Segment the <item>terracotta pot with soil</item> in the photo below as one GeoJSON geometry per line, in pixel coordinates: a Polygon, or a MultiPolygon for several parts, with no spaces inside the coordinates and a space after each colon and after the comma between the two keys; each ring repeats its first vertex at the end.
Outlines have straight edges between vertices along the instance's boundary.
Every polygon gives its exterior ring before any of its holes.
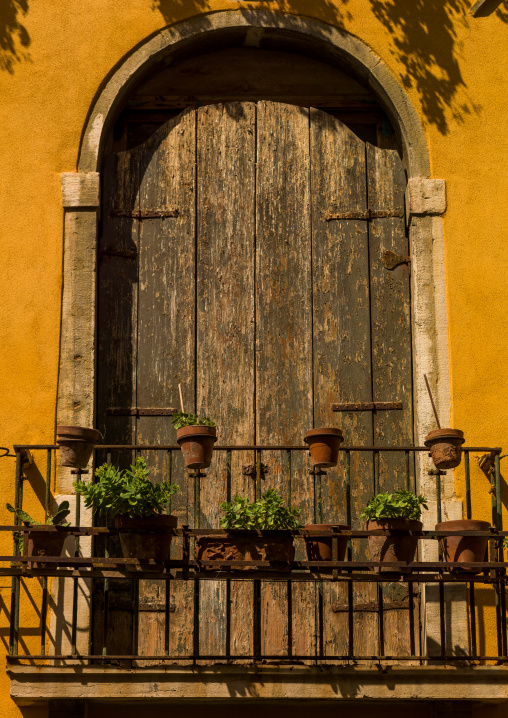
{"type": "Polygon", "coordinates": [[[308,444],[311,457],[314,468],[328,468],[336,466],[338,459],[339,448],[344,439],[342,431],[338,428],[330,427],[328,428],[318,428],[307,431],[304,437],[304,441],[308,444]]]}
{"type": "MultiPolygon", "coordinates": [[[[260,571],[272,570],[277,571],[290,571],[290,562],[294,560],[295,550],[293,543],[293,537],[290,532],[282,536],[280,530],[276,536],[270,531],[230,531],[226,533],[199,537],[196,541],[195,555],[198,561],[208,561],[213,560],[226,561],[269,561],[277,564],[270,568],[259,568],[260,571]]],[[[232,570],[256,570],[256,567],[237,567],[232,570]]],[[[205,570],[219,571],[219,568],[205,567],[205,570]]]]}
{"type": "MultiPolygon", "coordinates": [[[[141,560],[153,559],[161,562],[169,559],[171,543],[173,536],[173,531],[177,526],[177,517],[172,515],[154,515],[147,517],[137,516],[132,518],[124,514],[118,514],[115,518],[115,525],[119,532],[119,536],[122,553],[124,558],[137,558],[141,560]],[[123,529],[130,529],[128,532],[123,529]],[[140,530],[139,534],[136,530],[140,530]]],[[[144,570],[159,570],[154,566],[144,568],[144,570]]]]}
{"type": "MultiPolygon", "coordinates": [[[[304,538],[307,556],[308,561],[329,561],[333,560],[333,537],[310,537],[305,536],[304,538]]],[[[351,526],[336,524],[315,524],[303,526],[307,530],[330,530],[335,529],[337,533],[337,544],[338,552],[336,560],[340,561],[344,561],[346,553],[348,541],[348,536],[340,536],[340,531],[350,530],[351,526]]]]}
{"type": "MultiPolygon", "coordinates": [[[[482,562],[486,560],[486,556],[488,544],[488,537],[464,536],[448,536],[440,539],[443,555],[444,562],[482,562]]],[[[469,519],[447,521],[436,524],[435,531],[489,531],[491,526],[488,522],[469,519]]],[[[466,568],[462,569],[456,568],[451,571],[459,571],[463,570],[472,573],[479,573],[480,569],[471,570],[466,568]]]]}
{"type": "Polygon", "coordinates": [[[183,427],[177,430],[177,441],[181,448],[185,463],[187,468],[194,469],[202,469],[210,467],[214,444],[217,440],[217,436],[216,427],[201,425],[193,425],[183,427]]]}
{"type": "Polygon", "coordinates": [[[99,439],[101,433],[97,430],[83,427],[73,426],[57,426],[57,443],[59,444],[60,464],[63,466],[75,468],[86,468],[91,457],[95,445],[99,439]]]}
{"type": "MultiPolygon", "coordinates": [[[[386,536],[369,536],[368,541],[372,562],[410,562],[414,560],[418,543],[418,536],[398,534],[386,536]]],[[[421,521],[399,518],[386,518],[375,520],[367,520],[366,525],[366,530],[383,529],[393,531],[422,532],[423,525],[421,521]]],[[[408,572],[403,567],[399,569],[387,567],[388,568],[376,568],[375,572],[400,570],[404,572],[408,572]]]]}
{"type": "Polygon", "coordinates": [[[440,428],[432,431],[428,433],[425,440],[425,444],[429,449],[431,457],[436,467],[441,470],[456,468],[461,463],[462,445],[464,442],[464,436],[463,431],[449,428],[440,428]]]}
{"type": "MultiPolygon", "coordinates": [[[[37,525],[31,527],[27,535],[26,544],[26,555],[30,557],[58,557],[62,555],[65,541],[69,533],[63,527],[47,525],[37,525]]],[[[42,562],[39,561],[28,564],[33,568],[43,568],[48,569],[57,568],[58,563],[50,562],[42,562]]]]}

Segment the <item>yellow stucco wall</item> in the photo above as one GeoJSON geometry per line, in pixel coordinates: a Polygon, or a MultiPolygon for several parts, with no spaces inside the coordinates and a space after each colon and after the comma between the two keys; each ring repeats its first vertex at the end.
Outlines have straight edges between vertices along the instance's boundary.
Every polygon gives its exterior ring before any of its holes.
{"type": "MultiPolygon", "coordinates": [[[[466,13],[473,0],[428,3],[423,0],[290,0],[254,2],[223,0],[49,0],[2,0],[0,6],[0,183],[2,275],[0,286],[1,323],[0,382],[1,386],[0,445],[54,441],[61,313],[63,212],[60,191],[60,172],[75,172],[81,134],[95,94],[106,75],[136,45],[162,26],[203,13],[239,8],[262,8],[309,16],[344,28],[370,46],[385,62],[404,87],[425,125],[434,177],[447,180],[448,208],[445,218],[445,248],[453,425],[466,431],[467,443],[508,446],[506,399],[508,392],[508,359],[505,352],[508,302],[505,273],[508,262],[508,244],[506,240],[508,119],[506,68],[508,64],[508,13],[505,4],[487,0],[486,16],[474,18],[466,13]]],[[[491,518],[485,476],[472,465],[474,517],[491,518]]],[[[9,687],[4,671],[0,669],[0,718],[20,715],[20,710],[7,697],[9,687]]],[[[1,496],[11,499],[15,461],[5,458],[0,461],[1,496]]],[[[4,612],[9,609],[10,580],[0,578],[2,652],[9,641],[4,612]]],[[[38,622],[36,614],[23,614],[24,642],[30,647],[38,622]]],[[[27,509],[37,515],[42,513],[37,497],[27,494],[27,509]]],[[[2,533],[1,552],[10,551],[10,538],[2,533]]],[[[1,501],[0,521],[11,523],[1,501]]],[[[458,474],[457,493],[463,495],[462,474],[458,474]]],[[[38,586],[33,580],[28,588],[37,599],[38,586]]],[[[24,715],[44,715],[40,709],[29,709],[24,715]]]]}

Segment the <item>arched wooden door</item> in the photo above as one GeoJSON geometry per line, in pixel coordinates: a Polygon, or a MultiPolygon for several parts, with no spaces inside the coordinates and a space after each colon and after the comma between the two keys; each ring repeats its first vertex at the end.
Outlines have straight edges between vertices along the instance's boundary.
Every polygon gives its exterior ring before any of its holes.
{"type": "MultiPolygon", "coordinates": [[[[408,254],[404,220],[405,178],[398,152],[366,144],[334,116],[316,109],[262,101],[218,104],[185,111],[159,128],[146,142],[131,150],[111,155],[105,168],[103,228],[99,269],[99,303],[97,425],[105,432],[107,443],[174,443],[176,437],[168,416],[134,415],[138,409],[178,406],[178,382],[183,383],[186,408],[214,417],[222,444],[301,444],[304,432],[314,426],[342,425],[348,444],[412,444],[412,402],[409,275],[406,264],[387,271],[381,262],[384,250],[408,254]],[[334,402],[403,402],[403,411],[331,413],[334,402]]],[[[171,652],[182,653],[198,646],[202,654],[225,653],[225,583],[200,582],[199,620],[194,621],[194,587],[175,581],[171,619],[171,652]],[[191,636],[199,624],[199,638],[191,636]]],[[[291,639],[293,652],[313,656],[320,641],[328,654],[345,651],[343,631],[348,614],[330,608],[346,599],[337,586],[322,587],[322,618],[316,620],[314,586],[294,583],[291,600],[294,622],[291,639]]],[[[137,638],[132,628],[132,588],[122,581],[110,608],[116,618],[109,623],[116,653],[131,653],[133,640],[145,655],[164,650],[163,614],[149,608],[165,603],[162,582],[145,582],[140,589],[140,620],[137,638]]],[[[382,454],[375,473],[371,458],[354,455],[352,474],[352,523],[358,528],[360,510],[373,493],[375,480],[381,489],[405,486],[406,462],[382,454]]],[[[286,586],[264,583],[261,591],[262,653],[285,654],[288,643],[286,586]]],[[[252,586],[238,582],[230,587],[232,653],[251,654],[254,641],[248,607],[252,605],[252,586]]],[[[199,520],[202,527],[218,527],[219,503],[227,498],[226,459],[217,457],[202,483],[199,520]]],[[[375,592],[368,586],[357,598],[355,654],[376,653],[377,624],[375,592]]],[[[303,523],[319,518],[307,456],[293,458],[291,473],[291,501],[302,509],[303,523]]],[[[322,521],[346,521],[344,464],[323,478],[322,521]]],[[[171,470],[181,489],[172,506],[182,524],[193,525],[193,488],[176,456],[171,470]]],[[[286,492],[287,469],[280,451],[262,456],[269,469],[263,484],[286,492]]],[[[253,481],[241,473],[253,454],[233,455],[230,492],[253,496],[253,481]]],[[[385,634],[399,651],[397,622],[407,620],[404,610],[386,613],[385,634]]],[[[167,475],[167,455],[162,451],[151,458],[155,478],[167,475]]]]}

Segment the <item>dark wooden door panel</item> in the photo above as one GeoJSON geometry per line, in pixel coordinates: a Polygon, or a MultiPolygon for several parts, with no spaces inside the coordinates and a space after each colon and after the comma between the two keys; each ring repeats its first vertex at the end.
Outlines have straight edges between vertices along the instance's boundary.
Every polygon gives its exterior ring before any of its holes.
{"type": "MultiPolygon", "coordinates": [[[[366,144],[336,118],[319,110],[264,101],[218,104],[187,111],[169,121],[136,149],[110,156],[105,167],[104,235],[101,242],[99,293],[98,417],[109,442],[168,443],[175,439],[169,416],[111,417],[106,407],[178,406],[178,382],[182,382],[186,409],[208,414],[216,419],[221,443],[301,444],[304,432],[314,426],[342,426],[348,444],[412,443],[412,414],[409,278],[407,266],[386,270],[380,260],[385,249],[408,254],[402,216],[366,220],[366,209],[403,211],[405,178],[398,153],[366,144]],[[404,411],[331,413],[333,402],[403,401],[404,411]],[[365,217],[330,219],[334,215],[350,212],[365,217]]],[[[231,655],[252,655],[256,642],[251,616],[259,609],[261,653],[276,655],[347,652],[347,613],[331,609],[348,601],[347,588],[329,584],[259,582],[255,587],[245,582],[178,582],[142,581],[137,597],[127,581],[119,585],[123,625],[116,653],[127,652],[127,644],[147,655],[165,652],[164,611],[142,610],[137,625],[131,620],[138,602],[145,608],[164,604],[167,590],[171,593],[170,653],[225,654],[228,619],[231,655]]],[[[311,476],[308,455],[264,452],[267,473],[260,491],[273,487],[302,510],[302,522],[347,522],[345,461],[322,477],[311,476]],[[321,502],[315,501],[315,488],[321,488],[321,502]]],[[[247,452],[234,453],[229,466],[226,455],[218,454],[200,484],[199,525],[218,527],[220,502],[237,493],[254,498],[254,482],[241,469],[256,459],[247,452]]],[[[150,463],[155,481],[169,476],[181,486],[171,505],[181,524],[195,525],[194,480],[186,475],[178,451],[170,462],[167,452],[150,453],[150,463]]],[[[351,461],[352,527],[360,527],[359,513],[376,488],[373,456],[354,454],[351,461]]],[[[372,654],[378,651],[378,615],[363,611],[355,614],[355,653],[372,654]]],[[[382,490],[404,485],[407,477],[406,461],[380,455],[376,477],[382,490]]],[[[396,638],[409,618],[403,611],[392,611],[387,621],[390,653],[409,650],[396,638]]],[[[353,592],[355,604],[376,602],[377,588],[366,584],[353,592]]],[[[367,557],[365,542],[355,543],[354,558],[367,557]]],[[[176,543],[172,555],[182,553],[176,543]]]]}

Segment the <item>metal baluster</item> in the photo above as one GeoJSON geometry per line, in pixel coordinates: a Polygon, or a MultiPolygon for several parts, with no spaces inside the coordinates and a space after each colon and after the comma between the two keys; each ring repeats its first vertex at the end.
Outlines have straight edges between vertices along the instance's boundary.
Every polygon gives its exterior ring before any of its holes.
{"type": "MultiPolygon", "coordinates": [[[[495,465],[494,475],[490,474],[491,480],[492,512],[492,526],[499,531],[500,522],[501,512],[501,504],[500,473],[499,454],[496,454],[494,459],[495,465]]],[[[503,651],[502,620],[501,610],[500,581],[498,580],[494,583],[495,595],[496,625],[497,636],[498,656],[502,655],[503,651]]],[[[496,561],[498,558],[498,546],[496,540],[489,540],[489,555],[490,561],[496,561]]],[[[496,579],[500,573],[495,570],[496,579]]]]}
{"type": "MultiPolygon", "coordinates": [[[[11,584],[11,603],[10,618],[9,655],[16,655],[18,651],[19,617],[20,581],[20,576],[13,576],[11,584]]],[[[24,453],[15,449],[16,453],[15,488],[15,499],[14,504],[15,508],[22,508],[23,481],[22,476],[22,465],[24,453]]],[[[18,543],[14,537],[13,542],[13,556],[20,556],[18,543]]],[[[21,521],[14,515],[14,525],[20,525],[21,521]]]]}
{"type": "Polygon", "coordinates": [[[377,583],[378,605],[378,624],[379,646],[379,655],[383,657],[385,653],[384,630],[384,616],[383,595],[382,586],[380,582],[377,583]]]}
{"type": "MultiPolygon", "coordinates": [[[[254,623],[253,628],[254,632],[253,641],[254,655],[256,659],[260,659],[261,655],[261,581],[255,579],[253,586],[253,615],[254,623]]],[[[255,450],[256,479],[255,480],[255,499],[261,498],[261,480],[262,474],[261,472],[262,454],[261,450],[255,450]]]]}
{"type": "MultiPolygon", "coordinates": [[[[292,585],[291,580],[287,580],[287,608],[288,622],[287,629],[288,635],[287,639],[288,647],[288,656],[290,659],[293,655],[293,620],[292,597],[292,585]]],[[[292,452],[288,449],[286,452],[286,501],[288,508],[291,504],[291,497],[292,489],[291,485],[292,481],[292,452]]]]}
{"type": "MultiPolygon", "coordinates": [[[[200,583],[197,578],[194,582],[194,605],[193,628],[193,661],[195,665],[199,656],[200,648],[200,627],[199,623],[200,615],[200,583]]],[[[196,470],[194,473],[194,528],[198,529],[200,524],[200,470],[196,470]]]]}
{"type": "MultiPolygon", "coordinates": [[[[354,604],[353,581],[349,580],[347,585],[348,591],[348,657],[353,659],[354,651],[354,614],[353,610],[354,604]]],[[[350,451],[346,450],[345,458],[346,478],[346,523],[350,526],[352,521],[351,506],[351,460],[350,451]]],[[[352,561],[353,551],[352,540],[349,538],[347,553],[348,561],[352,561]]]]}
{"type": "MultiPolygon", "coordinates": [[[[78,603],[78,578],[73,578],[73,597],[72,612],[71,635],[71,650],[72,656],[77,656],[77,625],[78,603]]],[[[75,523],[76,527],[80,528],[80,510],[81,498],[79,494],[76,494],[75,523]]],[[[74,556],[79,558],[79,536],[74,536],[74,556]]],[[[81,477],[81,470],[77,469],[78,481],[81,477]]]]}
{"type": "MultiPolygon", "coordinates": [[[[47,622],[48,594],[48,581],[47,577],[43,577],[42,582],[41,618],[41,640],[40,651],[41,655],[45,655],[46,626],[47,622]]],[[[46,466],[45,500],[45,517],[49,516],[50,510],[51,484],[51,461],[52,463],[51,449],[47,449],[46,466]]]]}
{"type": "Polygon", "coordinates": [[[379,464],[380,458],[379,451],[375,450],[373,453],[374,463],[374,494],[378,494],[380,490],[379,480],[380,470],[379,464]]]}
{"type": "Polygon", "coordinates": [[[472,515],[471,496],[470,473],[470,458],[469,451],[465,451],[464,454],[465,481],[466,489],[466,518],[471,519],[472,515]]]}
{"type": "MultiPolygon", "coordinates": [[[[439,583],[439,604],[440,626],[441,657],[443,658],[446,654],[446,626],[445,622],[444,601],[444,586],[441,580],[439,583]]],[[[443,571],[441,570],[438,572],[442,575],[443,571]]]]}
{"type": "MultiPolygon", "coordinates": [[[[226,582],[226,657],[228,660],[231,656],[231,581],[229,578],[226,582]]],[[[231,502],[231,489],[232,477],[231,473],[232,465],[232,451],[227,449],[226,456],[226,498],[227,502],[231,502]]]]}
{"type": "Polygon", "coordinates": [[[474,587],[474,582],[469,582],[469,600],[470,622],[471,648],[472,656],[475,657],[477,656],[477,642],[476,619],[475,594],[474,587]]]}
{"type": "MultiPolygon", "coordinates": [[[[170,579],[166,577],[165,584],[165,611],[164,634],[164,648],[165,656],[169,656],[170,634],[170,618],[171,596],[171,586],[170,579]]],[[[172,449],[167,449],[167,480],[171,485],[172,481],[172,449]]],[[[166,508],[166,513],[171,515],[171,498],[170,496],[166,508]]],[[[165,573],[168,573],[167,568],[165,573]]]]}

